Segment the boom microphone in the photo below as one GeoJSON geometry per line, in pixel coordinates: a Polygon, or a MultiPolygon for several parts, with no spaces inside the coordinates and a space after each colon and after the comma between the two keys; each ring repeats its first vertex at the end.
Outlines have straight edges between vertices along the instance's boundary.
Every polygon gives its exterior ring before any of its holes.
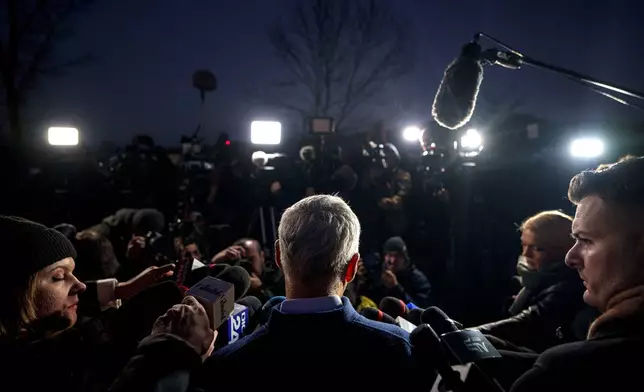
{"type": "Polygon", "coordinates": [[[452,62],[446,69],[433,103],[432,110],[432,116],[439,125],[449,129],[457,129],[469,122],[473,113],[483,76],[483,68],[481,62],[481,46],[474,41],[464,46],[459,57],[452,62]]]}

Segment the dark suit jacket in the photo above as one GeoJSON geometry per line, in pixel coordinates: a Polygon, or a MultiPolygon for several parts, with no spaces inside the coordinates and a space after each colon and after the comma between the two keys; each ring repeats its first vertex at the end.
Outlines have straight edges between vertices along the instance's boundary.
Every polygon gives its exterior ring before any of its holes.
{"type": "Polygon", "coordinates": [[[415,379],[412,363],[411,346],[408,333],[396,326],[368,320],[357,313],[345,296],[342,307],[329,311],[311,314],[285,314],[275,307],[268,323],[249,336],[216,352],[205,362],[199,383],[208,391],[218,391],[238,389],[253,391],[265,390],[296,391],[382,390],[393,388],[404,390],[411,385],[410,379],[415,379]]]}
{"type": "Polygon", "coordinates": [[[600,391],[643,391],[642,366],[641,356],[644,351],[644,314],[628,319],[614,320],[599,326],[594,337],[586,341],[561,345],[550,349],[542,353],[533,368],[516,381],[511,390],[515,392],[558,391],[581,391],[585,392],[600,391]]]}

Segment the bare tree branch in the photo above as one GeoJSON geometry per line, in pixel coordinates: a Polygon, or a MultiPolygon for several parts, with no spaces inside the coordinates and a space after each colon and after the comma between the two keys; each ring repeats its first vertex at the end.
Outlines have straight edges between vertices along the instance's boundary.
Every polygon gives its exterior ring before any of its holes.
{"type": "Polygon", "coordinates": [[[26,100],[27,92],[35,83],[39,75],[57,72],[63,69],[86,63],[90,59],[87,55],[57,63],[51,63],[51,54],[59,39],[64,38],[65,24],[73,13],[92,0],[5,0],[0,3],[0,17],[4,18],[8,29],[0,31],[0,74],[5,105],[10,129],[15,142],[21,144],[22,122],[20,111],[26,100]]]}
{"type": "Polygon", "coordinates": [[[290,76],[288,80],[278,84],[279,93],[263,97],[264,103],[290,108],[297,107],[300,114],[303,109],[301,103],[311,103],[306,110],[307,117],[320,116],[333,117],[340,128],[360,107],[372,104],[373,99],[385,92],[386,83],[406,74],[411,69],[413,61],[410,51],[413,45],[408,23],[397,18],[387,7],[388,2],[381,0],[363,0],[341,1],[315,0],[296,4],[291,14],[275,23],[269,30],[269,40],[290,76]]]}

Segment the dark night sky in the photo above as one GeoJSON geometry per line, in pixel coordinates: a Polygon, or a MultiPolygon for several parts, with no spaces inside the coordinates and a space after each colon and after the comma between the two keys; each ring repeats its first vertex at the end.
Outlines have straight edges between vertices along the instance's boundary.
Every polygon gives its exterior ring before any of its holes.
{"type": "MultiPolygon", "coordinates": [[[[280,72],[279,63],[272,55],[265,33],[266,25],[288,10],[285,0],[136,0],[103,0],[76,18],[73,36],[61,44],[58,55],[89,52],[97,57],[93,63],[42,82],[41,88],[31,102],[32,118],[44,124],[48,121],[71,121],[78,125],[86,141],[110,140],[119,143],[130,140],[134,133],[147,132],[162,144],[176,144],[181,134],[192,132],[198,115],[198,92],[191,87],[191,73],[198,68],[208,68],[218,76],[220,87],[207,101],[205,137],[214,142],[216,132],[226,128],[236,139],[246,138],[248,123],[255,113],[244,102],[245,87],[269,83],[280,72]]],[[[638,0],[593,1],[571,0],[518,1],[514,0],[401,0],[394,2],[396,10],[413,22],[417,38],[417,53],[414,71],[391,87],[391,99],[406,104],[406,114],[390,113],[414,121],[428,118],[432,100],[444,69],[476,31],[484,31],[517,48],[526,55],[644,91],[644,78],[640,72],[644,63],[644,14],[638,0]]],[[[616,118],[644,118],[641,113],[620,106],[577,85],[545,72],[530,69],[515,71],[487,68],[482,93],[483,99],[520,98],[526,100],[522,111],[557,120],[587,121],[616,118]]]]}

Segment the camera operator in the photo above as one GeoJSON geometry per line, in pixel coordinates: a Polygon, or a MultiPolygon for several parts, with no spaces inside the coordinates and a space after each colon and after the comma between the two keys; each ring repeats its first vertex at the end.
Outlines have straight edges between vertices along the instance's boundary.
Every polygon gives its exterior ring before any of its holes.
{"type": "Polygon", "coordinates": [[[118,261],[122,263],[126,258],[126,252],[129,244],[133,236],[144,236],[149,232],[162,232],[165,226],[165,218],[158,210],[152,209],[120,209],[113,215],[107,217],[100,223],[87,229],[98,233],[108,238],[112,245],[118,261]]]}
{"type": "Polygon", "coordinates": [[[403,236],[407,229],[407,220],[405,208],[405,201],[411,189],[411,174],[400,167],[400,155],[396,147],[392,143],[387,143],[381,148],[373,143],[371,154],[375,155],[363,181],[362,189],[363,211],[360,215],[365,223],[365,231],[364,235],[366,242],[365,246],[373,251],[388,238],[395,236],[403,236]]]}
{"type": "MultiPolygon", "coordinates": [[[[247,294],[257,297],[263,304],[274,296],[272,289],[279,277],[266,273],[265,262],[265,253],[261,248],[261,244],[256,240],[249,238],[243,238],[238,240],[231,246],[223,250],[213,257],[211,264],[225,264],[238,265],[246,269],[251,278],[251,285],[247,294]]],[[[278,290],[279,293],[284,290],[278,290]]]]}
{"type": "Polygon", "coordinates": [[[568,192],[569,199],[578,207],[572,225],[572,234],[576,242],[566,255],[566,264],[577,271],[586,289],[582,296],[585,302],[601,311],[601,315],[592,323],[585,341],[564,344],[550,349],[542,353],[532,369],[522,376],[512,387],[513,392],[544,391],[641,391],[641,354],[644,349],[644,157],[623,160],[600,170],[585,171],[578,174],[571,180],[568,192]]]}
{"type": "MultiPolygon", "coordinates": [[[[386,241],[383,247],[384,260],[381,273],[378,281],[374,282],[364,282],[368,285],[365,289],[361,289],[367,297],[378,303],[385,297],[389,296],[401,299],[406,303],[413,302],[417,307],[426,308],[431,305],[430,294],[431,296],[431,286],[426,276],[414,266],[408,254],[405,242],[399,237],[392,237],[386,241]]],[[[359,270],[359,273],[366,274],[365,270],[359,270]]]]}

